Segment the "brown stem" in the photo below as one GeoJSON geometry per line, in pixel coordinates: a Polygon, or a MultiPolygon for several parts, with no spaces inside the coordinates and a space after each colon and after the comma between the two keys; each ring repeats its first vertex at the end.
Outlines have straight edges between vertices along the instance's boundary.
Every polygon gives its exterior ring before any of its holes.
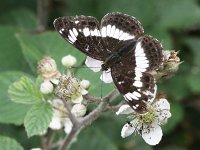
{"type": "Polygon", "coordinates": [[[51,4],[52,0],[37,0],[37,13],[38,23],[37,32],[42,32],[46,30],[48,22],[50,9],[51,8],[51,4]]]}
{"type": "Polygon", "coordinates": [[[60,150],[68,150],[73,142],[73,140],[80,131],[81,129],[82,128],[78,126],[80,125],[74,124],[76,125],[73,125],[71,132],[70,131],[69,135],[66,136],[63,143],[59,149],[60,150]]]}
{"type": "Polygon", "coordinates": [[[71,113],[71,109],[70,108],[66,101],[66,100],[61,99],[64,104],[64,107],[67,109],[69,117],[73,124],[75,124],[77,121],[78,123],[78,121],[75,116],[71,113]]]}
{"type": "MultiPolygon", "coordinates": [[[[108,106],[110,101],[111,101],[115,98],[118,93],[119,92],[115,89],[116,90],[111,91],[108,95],[103,98],[102,99],[98,106],[89,114],[83,118],[84,119],[78,121],[75,117],[75,121],[76,120],[73,124],[72,130],[71,131],[69,135],[65,138],[63,143],[60,147],[59,150],[64,150],[69,149],[73,141],[74,137],[84,128],[89,125],[94,121],[100,116],[102,112],[104,112],[107,107],[108,106]]],[[[90,100],[97,100],[97,98],[92,96],[87,96],[91,98],[90,100]]],[[[69,109],[67,105],[67,107],[65,106],[68,110],[69,109]]],[[[72,116],[69,118],[72,119],[72,116]]]]}
{"type": "Polygon", "coordinates": [[[43,140],[43,148],[44,150],[48,150],[50,147],[53,133],[54,132],[50,129],[48,129],[46,138],[44,139],[43,140]]]}

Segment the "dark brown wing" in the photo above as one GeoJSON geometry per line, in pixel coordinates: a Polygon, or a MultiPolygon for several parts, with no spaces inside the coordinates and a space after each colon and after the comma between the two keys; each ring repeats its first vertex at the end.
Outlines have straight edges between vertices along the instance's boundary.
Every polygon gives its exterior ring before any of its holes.
{"type": "Polygon", "coordinates": [[[157,89],[156,83],[154,77],[149,73],[150,71],[158,69],[160,65],[161,65],[163,60],[162,51],[162,47],[160,43],[155,39],[150,36],[145,36],[141,38],[140,38],[136,44],[136,47],[129,51],[129,53],[125,56],[121,58],[120,63],[118,63],[111,68],[111,72],[113,79],[114,82],[120,93],[122,94],[126,101],[136,112],[143,113],[146,111],[146,102],[148,101],[152,101],[155,97],[157,89]]]}
{"type": "Polygon", "coordinates": [[[61,36],[75,47],[84,53],[88,56],[98,60],[105,61],[106,58],[115,51],[117,52],[120,48],[127,44],[131,40],[136,40],[143,34],[143,29],[139,21],[133,17],[125,14],[114,12],[116,13],[109,13],[103,17],[101,23],[101,27],[99,27],[99,23],[96,18],[89,16],[74,16],[62,17],[55,19],[54,24],[55,29],[59,32],[61,36]]]}
{"type": "Polygon", "coordinates": [[[101,33],[102,37],[107,49],[112,52],[119,50],[119,48],[123,47],[126,44],[131,40],[137,40],[143,33],[143,29],[139,21],[132,16],[126,15],[128,14],[124,14],[117,12],[112,12],[114,13],[109,13],[102,18],[101,25],[101,33]]]}
{"type": "Polygon", "coordinates": [[[75,47],[84,53],[88,56],[98,60],[105,60],[105,59],[108,54],[108,52],[104,46],[99,28],[99,23],[96,18],[89,16],[71,16],[67,17],[62,17],[55,19],[54,24],[55,29],[59,32],[61,36],[75,47]]]}

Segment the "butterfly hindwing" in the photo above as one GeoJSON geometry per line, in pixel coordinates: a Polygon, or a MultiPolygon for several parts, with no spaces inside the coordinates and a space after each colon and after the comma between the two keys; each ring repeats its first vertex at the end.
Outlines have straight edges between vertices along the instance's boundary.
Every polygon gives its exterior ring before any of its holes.
{"type": "Polygon", "coordinates": [[[156,94],[157,88],[154,77],[149,73],[153,70],[159,69],[158,68],[162,62],[162,47],[157,40],[153,38],[150,36],[146,35],[138,40],[135,47],[134,47],[128,52],[126,56],[122,57],[121,58],[120,63],[117,64],[112,67],[111,70],[112,77],[115,84],[119,91],[123,96],[127,102],[135,111],[140,112],[140,113],[145,112],[146,106],[146,102],[154,99],[156,94]]]}
{"type": "Polygon", "coordinates": [[[104,58],[108,55],[103,43],[101,36],[101,34],[99,28],[99,23],[96,18],[89,16],[73,16],[69,17],[62,17],[58,18],[54,21],[54,25],[56,29],[61,35],[61,36],[75,47],[90,57],[91,57],[98,60],[104,60],[104,58]]]}

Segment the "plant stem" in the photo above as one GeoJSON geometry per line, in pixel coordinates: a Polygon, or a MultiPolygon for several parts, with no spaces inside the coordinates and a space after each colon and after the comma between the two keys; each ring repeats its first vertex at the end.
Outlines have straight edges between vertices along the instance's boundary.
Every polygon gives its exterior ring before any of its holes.
{"type": "MultiPolygon", "coordinates": [[[[69,118],[76,121],[73,122],[73,126],[71,132],[65,137],[64,141],[60,147],[59,150],[68,150],[73,142],[73,140],[78,134],[81,130],[89,125],[98,118],[101,114],[103,112],[107,109],[107,105],[108,106],[110,101],[111,101],[117,96],[118,92],[116,89],[112,91],[106,96],[105,96],[94,110],[82,119],[81,120],[77,120],[73,115],[68,115],[72,117],[69,118]]],[[[98,99],[97,97],[89,96],[87,98],[93,101],[97,100],[98,99]]],[[[69,112],[69,110],[68,106],[65,106],[68,110],[69,112]]],[[[66,101],[65,104],[66,105],[67,105],[66,101]]]]}
{"type": "Polygon", "coordinates": [[[52,0],[37,0],[37,17],[38,21],[37,32],[42,32],[46,30],[48,22],[50,9],[51,8],[51,4],[52,0]]]}

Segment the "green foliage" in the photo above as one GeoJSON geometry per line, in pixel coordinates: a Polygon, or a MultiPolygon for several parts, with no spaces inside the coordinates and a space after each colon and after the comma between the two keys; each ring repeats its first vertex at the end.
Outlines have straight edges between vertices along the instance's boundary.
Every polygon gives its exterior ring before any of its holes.
{"type": "Polygon", "coordinates": [[[18,27],[22,30],[26,29],[29,30],[36,28],[36,23],[37,25],[36,18],[35,14],[31,11],[27,9],[21,8],[19,9],[15,9],[10,11],[6,13],[0,17],[2,24],[10,26],[13,25],[18,27]]]}
{"type": "Polygon", "coordinates": [[[8,87],[14,82],[20,78],[20,77],[25,75],[24,73],[11,71],[10,72],[6,72],[0,73],[0,122],[3,123],[10,123],[19,125],[23,123],[24,119],[25,116],[27,111],[28,111],[30,107],[28,106],[23,105],[14,103],[11,101],[10,100],[7,93],[8,87]]]}
{"type": "Polygon", "coordinates": [[[41,102],[42,100],[42,95],[40,91],[39,92],[39,87],[36,86],[32,80],[27,77],[23,76],[25,77],[21,77],[20,80],[17,81],[12,84],[9,88],[8,92],[11,100],[16,103],[27,104],[36,104],[41,102]]]}
{"type": "Polygon", "coordinates": [[[97,128],[88,127],[85,131],[82,132],[78,138],[83,140],[79,140],[77,144],[76,142],[73,146],[72,144],[71,150],[78,150],[82,149],[93,150],[116,150],[118,149],[114,143],[104,134],[97,128]],[[91,138],[95,136],[95,138],[91,138]],[[89,141],[87,140],[90,139],[89,141]]]}
{"type": "Polygon", "coordinates": [[[172,117],[168,119],[168,123],[165,125],[163,127],[164,132],[168,133],[172,131],[182,120],[184,115],[183,109],[180,105],[180,104],[176,102],[172,102],[171,104],[170,102],[170,107],[172,108],[170,108],[172,116],[170,116],[172,117]]]}
{"type": "Polygon", "coordinates": [[[0,71],[15,70],[24,70],[28,71],[27,65],[24,60],[22,52],[21,52],[19,44],[15,37],[15,35],[18,31],[19,33],[19,29],[15,27],[2,26],[0,25],[0,45],[0,61],[1,59],[0,67],[0,71]]]}
{"type": "Polygon", "coordinates": [[[113,89],[114,85],[112,84],[107,84],[100,80],[100,75],[102,74],[101,72],[97,73],[93,72],[91,69],[87,68],[82,68],[76,71],[78,72],[75,72],[75,75],[80,78],[83,79],[89,80],[91,83],[91,87],[89,88],[89,92],[97,96],[101,96],[101,87],[102,89],[102,94],[105,95],[107,94],[113,89]],[[90,76],[87,75],[90,74],[90,76]]]}
{"type": "Polygon", "coordinates": [[[75,49],[75,48],[68,44],[62,39],[61,38],[57,32],[47,32],[42,34],[33,36],[25,34],[16,35],[22,49],[23,54],[31,69],[35,74],[36,72],[37,66],[37,62],[43,58],[43,56],[52,56],[56,61],[59,69],[61,69],[61,61],[60,61],[63,56],[70,54],[74,56],[79,60],[77,65],[81,65],[84,59],[83,54],[82,54],[75,49]]]}
{"type": "Polygon", "coordinates": [[[50,123],[52,116],[52,108],[50,104],[46,103],[42,103],[40,104],[34,105],[28,112],[25,118],[24,123],[26,131],[28,135],[28,137],[32,137],[31,136],[40,134],[44,133],[50,123]]]}
{"type": "MultiPolygon", "coordinates": [[[[0,123],[7,124],[21,125],[25,122],[25,127],[29,137],[34,135],[38,135],[46,130],[51,119],[52,115],[52,107],[41,99],[45,98],[39,91],[40,78],[34,81],[31,80],[37,72],[37,62],[45,56],[51,56],[55,59],[59,69],[63,73],[65,69],[61,64],[61,58],[66,55],[70,54],[76,57],[78,61],[77,66],[82,66],[85,60],[85,56],[63,40],[57,32],[53,32],[54,30],[52,25],[53,19],[59,16],[70,15],[89,15],[94,16],[100,19],[108,12],[118,11],[135,16],[142,24],[144,28],[145,34],[149,34],[155,37],[162,42],[164,49],[171,49],[180,50],[180,57],[183,63],[175,76],[167,80],[159,82],[159,91],[166,93],[170,102],[172,116],[169,120],[167,125],[163,126],[164,132],[168,135],[163,137],[163,143],[154,149],[166,150],[171,149],[177,150],[194,149],[194,147],[199,145],[200,139],[195,133],[200,129],[196,121],[199,117],[199,112],[193,110],[200,109],[198,105],[190,105],[190,109],[186,109],[194,100],[199,99],[200,85],[200,37],[199,33],[200,15],[200,0],[151,0],[128,0],[124,1],[118,0],[103,0],[99,1],[95,0],[66,0],[53,2],[49,15],[48,25],[48,31],[41,33],[35,32],[38,24],[36,9],[36,1],[8,0],[2,2],[0,8],[0,61],[0,123]],[[188,148],[182,141],[178,145],[173,141],[169,143],[172,139],[179,142],[184,134],[187,138],[188,148]],[[187,118],[195,118],[194,121],[188,121],[187,118]],[[9,93],[7,92],[9,87],[9,93]]],[[[109,149],[113,150],[120,149],[142,149],[149,150],[153,148],[145,144],[141,137],[137,138],[133,137],[122,139],[119,132],[126,121],[126,118],[118,116],[114,117],[115,113],[109,113],[101,117],[95,124],[90,126],[80,134],[76,143],[73,144],[71,150],[82,149],[109,149]]],[[[103,96],[107,94],[115,85],[102,83],[99,79],[101,73],[95,73],[88,69],[80,68],[82,69],[74,69],[75,76],[84,79],[90,80],[91,84],[89,91],[92,95],[100,96],[101,90],[101,85],[103,88],[103,96]]],[[[7,137],[0,136],[0,149],[12,150],[15,149],[23,149],[15,140],[7,137]]],[[[13,137],[19,141],[26,141],[29,150],[31,145],[40,145],[39,139],[33,144],[31,140],[27,140],[25,136],[17,136],[20,131],[12,126],[9,126],[8,130],[13,133],[13,137]]],[[[23,130],[22,126],[18,127],[23,130]]],[[[60,131],[56,134],[60,135],[60,131]]]]}
{"type": "Polygon", "coordinates": [[[0,150],[23,150],[23,147],[15,140],[8,137],[6,137],[0,136],[0,143],[1,147],[0,145],[0,150]]]}

